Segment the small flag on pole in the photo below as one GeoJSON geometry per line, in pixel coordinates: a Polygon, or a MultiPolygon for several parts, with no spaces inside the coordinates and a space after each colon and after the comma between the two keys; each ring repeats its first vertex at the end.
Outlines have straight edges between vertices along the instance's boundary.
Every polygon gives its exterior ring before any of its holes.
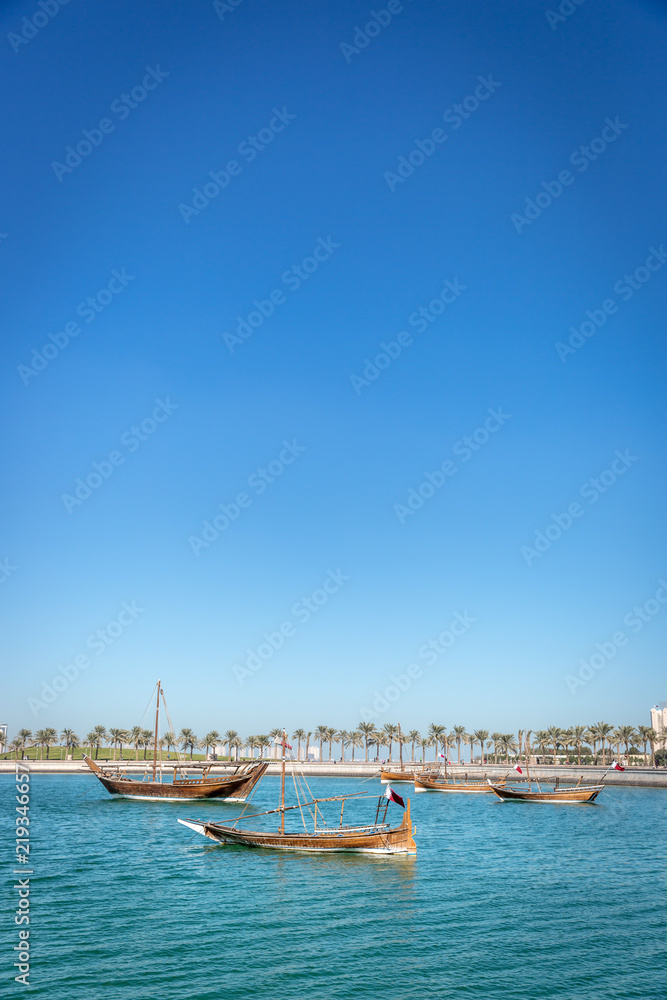
{"type": "Polygon", "coordinates": [[[513,766],[515,767],[514,768],[518,773],[522,774],[523,772],[522,768],[517,764],[513,766]]]}
{"type": "Polygon", "coordinates": [[[445,755],[441,753],[438,756],[443,759],[445,759],[445,755]]]}
{"type": "Polygon", "coordinates": [[[391,786],[387,785],[384,794],[386,798],[395,803],[399,805],[403,808],[405,808],[405,804],[403,798],[394,791],[391,786]]]}
{"type": "Polygon", "coordinates": [[[624,771],[625,767],[621,766],[617,761],[613,761],[610,768],[619,771],[624,771]]]}

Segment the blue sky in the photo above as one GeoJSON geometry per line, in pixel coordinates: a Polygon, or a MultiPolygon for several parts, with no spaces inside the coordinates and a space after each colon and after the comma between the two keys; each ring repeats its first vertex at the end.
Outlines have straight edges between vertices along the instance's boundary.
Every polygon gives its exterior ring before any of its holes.
{"type": "Polygon", "coordinates": [[[667,696],[663,668],[667,604],[664,510],[664,311],[667,265],[664,207],[664,4],[588,0],[559,21],[539,2],[402,3],[213,3],[167,5],[69,3],[44,20],[35,4],[4,4],[0,66],[7,101],[1,218],[6,344],[1,378],[6,420],[2,605],[5,720],[15,728],[136,725],[157,676],[162,678],[176,727],[264,732],[273,727],[355,726],[363,716],[422,729],[432,722],[505,730],[598,721],[648,723],[649,706],[667,696]],[[427,658],[425,647],[443,633],[441,652],[427,658]]]}

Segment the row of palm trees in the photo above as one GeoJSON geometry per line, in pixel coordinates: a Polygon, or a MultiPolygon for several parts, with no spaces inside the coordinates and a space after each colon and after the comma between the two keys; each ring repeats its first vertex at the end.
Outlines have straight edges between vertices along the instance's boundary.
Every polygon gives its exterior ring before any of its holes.
{"type": "MultiPolygon", "coordinates": [[[[319,760],[323,759],[324,745],[328,747],[328,760],[332,759],[333,744],[340,745],[343,760],[349,748],[353,761],[356,749],[363,748],[367,762],[372,751],[379,760],[382,747],[388,748],[387,759],[392,760],[394,746],[411,748],[410,760],[414,762],[416,746],[421,749],[421,758],[425,760],[427,748],[433,747],[435,759],[449,756],[450,750],[456,749],[458,763],[462,763],[462,745],[469,746],[470,763],[474,760],[476,746],[480,749],[480,761],[489,760],[492,754],[494,762],[527,759],[540,755],[544,761],[550,754],[555,765],[559,756],[581,763],[582,754],[596,760],[599,745],[603,764],[610,761],[612,751],[630,761],[631,755],[640,756],[639,744],[645,762],[649,745],[654,764],[656,749],[665,744],[665,737],[649,726],[613,726],[603,721],[590,726],[578,725],[565,729],[553,725],[544,731],[519,730],[517,736],[481,729],[469,732],[461,725],[454,726],[450,732],[445,725],[430,724],[425,735],[414,729],[404,732],[398,724],[387,723],[381,729],[369,722],[360,722],[355,730],[349,731],[321,725],[312,731],[296,729],[290,738],[297,742],[297,757],[301,757],[303,743],[307,760],[311,745],[319,744],[319,760]]],[[[154,749],[154,733],[138,726],[130,730],[97,725],[82,740],[72,729],[63,729],[59,735],[54,728],[41,729],[34,733],[22,728],[10,745],[10,751],[18,754],[30,746],[40,748],[40,759],[55,745],[65,746],[67,754],[79,747],[88,748],[91,756],[98,757],[100,748],[105,743],[113,749],[113,760],[119,750],[122,757],[124,747],[134,747],[136,760],[143,749],[143,759],[154,749]]],[[[268,733],[241,738],[236,730],[228,730],[222,735],[216,730],[209,731],[201,739],[188,727],[178,733],[166,732],[158,741],[159,751],[180,747],[192,759],[195,750],[202,749],[208,755],[210,749],[221,745],[238,760],[240,750],[250,751],[243,755],[253,757],[258,749],[260,758],[282,735],[282,729],[278,726],[268,733]]]]}

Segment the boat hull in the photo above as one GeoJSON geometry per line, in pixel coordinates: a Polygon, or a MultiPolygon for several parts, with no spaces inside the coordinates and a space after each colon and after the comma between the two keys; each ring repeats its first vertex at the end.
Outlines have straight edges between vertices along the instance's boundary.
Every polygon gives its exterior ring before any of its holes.
{"type": "Polygon", "coordinates": [[[267,762],[259,763],[228,776],[177,779],[171,782],[140,781],[127,778],[107,776],[95,762],[86,757],[87,764],[107,791],[113,796],[148,801],[158,800],[167,801],[200,800],[216,799],[223,801],[244,801],[249,793],[261,778],[268,766],[267,762]]]}
{"type": "Polygon", "coordinates": [[[548,802],[577,804],[594,802],[599,793],[603,790],[604,785],[551,790],[553,791],[541,791],[523,790],[490,784],[490,788],[501,801],[548,802]]]}
{"type": "Polygon", "coordinates": [[[394,783],[412,783],[415,777],[415,771],[394,771],[382,768],[380,774],[380,779],[383,784],[394,783]]]}
{"type": "Polygon", "coordinates": [[[493,789],[487,784],[480,782],[474,782],[447,780],[448,781],[441,780],[415,777],[414,782],[415,793],[422,792],[465,793],[463,794],[487,794],[492,793],[493,789]]]}
{"type": "Polygon", "coordinates": [[[375,829],[334,830],[316,834],[296,834],[242,830],[216,823],[205,823],[179,819],[179,823],[221,844],[286,851],[317,853],[359,853],[381,855],[416,855],[416,845],[413,838],[408,807],[399,827],[379,831],[375,829]]]}

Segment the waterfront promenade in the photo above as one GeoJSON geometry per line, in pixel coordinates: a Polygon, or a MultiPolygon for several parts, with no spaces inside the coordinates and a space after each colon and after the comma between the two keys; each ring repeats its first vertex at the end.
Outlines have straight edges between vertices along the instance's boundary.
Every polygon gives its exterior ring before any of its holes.
{"type": "MultiPolygon", "coordinates": [[[[321,762],[298,762],[298,770],[307,777],[338,777],[379,778],[381,765],[375,762],[351,761],[340,762],[325,761],[321,762]]],[[[633,766],[622,772],[609,770],[605,778],[605,784],[612,785],[654,787],[667,788],[667,768],[657,768],[633,766]]],[[[607,767],[588,765],[542,765],[530,767],[530,776],[548,780],[554,777],[595,780],[605,773],[607,767]]],[[[32,774],[92,774],[84,761],[40,760],[25,761],[32,774]]],[[[448,767],[448,772],[454,775],[467,773],[478,779],[483,775],[493,778],[509,773],[510,781],[520,781],[522,776],[505,764],[468,765],[448,767]]],[[[127,761],[123,762],[124,770],[129,774],[142,775],[151,761],[127,761]]],[[[0,773],[14,773],[16,760],[1,760],[0,773]]],[[[279,774],[281,765],[279,761],[270,761],[267,774],[279,774]]],[[[225,761],[212,766],[212,772],[217,773],[225,770],[225,761]]],[[[171,770],[178,762],[162,762],[163,772],[171,770]]],[[[395,761],[385,766],[398,770],[399,764],[395,761]]],[[[420,768],[419,764],[406,764],[407,768],[420,768]]],[[[193,761],[192,766],[201,766],[202,762],[193,761]]]]}

